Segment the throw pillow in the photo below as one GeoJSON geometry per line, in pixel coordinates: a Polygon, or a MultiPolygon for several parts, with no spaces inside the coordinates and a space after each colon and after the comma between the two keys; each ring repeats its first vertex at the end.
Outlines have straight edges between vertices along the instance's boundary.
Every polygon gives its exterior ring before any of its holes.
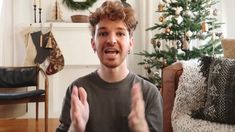
{"type": "MultiPolygon", "coordinates": [[[[192,111],[192,117],[196,118],[203,119],[215,122],[231,124],[235,124],[235,71],[235,60],[226,58],[211,58],[211,63],[209,68],[209,72],[207,82],[207,91],[205,97],[205,103],[204,107],[200,108],[196,111],[192,111]]],[[[201,63],[207,63],[202,61],[201,63]]],[[[206,68],[203,70],[206,71],[206,68]]]]}
{"type": "Polygon", "coordinates": [[[235,39],[223,39],[222,42],[223,53],[225,58],[235,58],[235,39]]]}

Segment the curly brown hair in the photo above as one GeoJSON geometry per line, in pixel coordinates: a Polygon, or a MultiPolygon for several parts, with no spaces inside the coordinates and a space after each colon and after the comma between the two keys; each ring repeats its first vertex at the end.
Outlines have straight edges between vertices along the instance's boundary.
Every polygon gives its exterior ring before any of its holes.
{"type": "Polygon", "coordinates": [[[95,27],[101,20],[106,19],[113,20],[111,21],[121,20],[126,24],[129,34],[132,35],[136,27],[138,22],[137,21],[135,11],[130,7],[124,7],[122,3],[119,1],[106,1],[100,6],[102,7],[97,8],[95,12],[91,13],[91,14],[89,17],[89,19],[90,26],[91,32],[93,37],[95,34],[95,27]]]}

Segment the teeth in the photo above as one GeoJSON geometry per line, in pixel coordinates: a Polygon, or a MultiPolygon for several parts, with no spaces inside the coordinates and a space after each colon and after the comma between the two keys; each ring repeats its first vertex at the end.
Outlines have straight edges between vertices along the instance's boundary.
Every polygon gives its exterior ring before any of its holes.
{"type": "Polygon", "coordinates": [[[116,53],[117,55],[118,51],[105,51],[105,53],[116,53]]]}
{"type": "Polygon", "coordinates": [[[105,50],[105,53],[114,53],[118,54],[119,52],[120,51],[116,50],[108,49],[110,50],[105,50]]]}

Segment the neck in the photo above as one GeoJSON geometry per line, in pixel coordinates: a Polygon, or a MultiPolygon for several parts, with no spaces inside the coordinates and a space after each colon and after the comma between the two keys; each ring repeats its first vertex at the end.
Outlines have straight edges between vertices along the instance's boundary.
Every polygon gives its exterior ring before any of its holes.
{"type": "Polygon", "coordinates": [[[104,81],[112,83],[113,82],[117,82],[123,80],[129,73],[129,71],[127,67],[120,67],[112,68],[108,68],[104,66],[102,66],[98,69],[98,73],[99,75],[104,81]]]}

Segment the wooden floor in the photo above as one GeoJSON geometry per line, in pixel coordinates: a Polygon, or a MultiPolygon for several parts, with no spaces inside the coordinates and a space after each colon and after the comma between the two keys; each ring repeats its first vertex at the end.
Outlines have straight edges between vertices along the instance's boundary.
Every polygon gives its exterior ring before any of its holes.
{"type": "MultiPolygon", "coordinates": [[[[44,132],[44,119],[40,119],[37,121],[34,119],[13,119],[9,120],[0,120],[0,132],[44,132]]],[[[57,119],[49,119],[48,122],[48,132],[55,132],[55,131],[59,124],[59,120],[57,119]]]]}

